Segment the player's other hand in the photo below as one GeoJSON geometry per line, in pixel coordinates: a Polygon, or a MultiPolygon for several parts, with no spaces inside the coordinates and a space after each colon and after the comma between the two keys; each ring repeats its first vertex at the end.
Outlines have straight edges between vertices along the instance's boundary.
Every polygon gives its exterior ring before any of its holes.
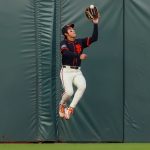
{"type": "Polygon", "coordinates": [[[87,55],[85,54],[81,54],[80,57],[81,60],[83,60],[87,59],[87,55]]]}

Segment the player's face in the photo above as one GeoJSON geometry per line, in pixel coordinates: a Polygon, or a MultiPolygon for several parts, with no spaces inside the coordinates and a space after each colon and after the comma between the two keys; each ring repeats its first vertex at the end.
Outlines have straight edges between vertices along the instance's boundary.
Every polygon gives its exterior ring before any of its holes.
{"type": "Polygon", "coordinates": [[[74,29],[75,28],[69,27],[67,31],[69,37],[70,35],[71,38],[75,38],[76,37],[76,33],[74,29]]]}

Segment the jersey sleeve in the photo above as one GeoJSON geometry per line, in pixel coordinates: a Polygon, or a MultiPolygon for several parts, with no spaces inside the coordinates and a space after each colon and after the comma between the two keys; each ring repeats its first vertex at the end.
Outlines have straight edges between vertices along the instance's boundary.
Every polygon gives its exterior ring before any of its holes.
{"type": "Polygon", "coordinates": [[[63,40],[60,44],[60,49],[61,53],[62,53],[67,50],[69,50],[65,42],[63,40]]]}
{"type": "Polygon", "coordinates": [[[93,33],[91,37],[87,37],[80,40],[82,40],[82,44],[83,48],[89,47],[92,43],[98,40],[98,24],[94,24],[93,27],[93,33]]]}
{"type": "Polygon", "coordinates": [[[91,44],[91,37],[88,37],[81,39],[83,48],[89,47],[91,44]]]}
{"type": "Polygon", "coordinates": [[[72,57],[78,57],[79,55],[77,53],[70,51],[65,42],[63,40],[60,44],[60,47],[61,53],[63,56],[72,57]]]}

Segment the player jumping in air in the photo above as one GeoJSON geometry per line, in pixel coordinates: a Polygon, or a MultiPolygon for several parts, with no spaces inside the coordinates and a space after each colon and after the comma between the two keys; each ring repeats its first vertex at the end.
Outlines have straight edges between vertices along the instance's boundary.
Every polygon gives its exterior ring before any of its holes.
{"type": "Polygon", "coordinates": [[[74,28],[74,24],[69,24],[65,25],[62,29],[62,34],[64,35],[64,39],[60,44],[60,48],[62,56],[62,66],[60,74],[62,84],[64,89],[64,94],[63,92],[62,98],[59,105],[59,116],[66,119],[70,119],[71,115],[72,115],[77,104],[83,95],[86,88],[86,81],[81,71],[81,61],[87,58],[87,54],[83,54],[83,49],[88,47],[94,42],[98,40],[98,27],[99,17],[96,17],[98,18],[92,20],[93,24],[93,33],[91,37],[83,38],[84,39],[76,38],[76,33],[74,28]],[[71,98],[73,94],[74,94],[73,100],[68,108],[66,108],[66,102],[71,98]],[[77,87],[75,94],[74,93],[73,90],[73,85],[77,87]]]}

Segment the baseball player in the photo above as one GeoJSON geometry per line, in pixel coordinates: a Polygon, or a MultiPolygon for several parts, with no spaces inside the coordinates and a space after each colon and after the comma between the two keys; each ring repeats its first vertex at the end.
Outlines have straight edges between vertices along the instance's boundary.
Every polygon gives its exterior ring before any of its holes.
{"type": "Polygon", "coordinates": [[[73,113],[76,106],[83,95],[85,91],[86,87],[86,81],[82,73],[81,68],[81,61],[86,59],[87,57],[87,55],[83,53],[83,49],[88,47],[94,42],[98,40],[98,27],[99,17],[97,18],[92,20],[93,24],[93,33],[91,37],[81,38],[76,38],[76,33],[74,28],[74,24],[69,24],[65,25],[62,29],[62,34],[64,35],[64,39],[60,44],[60,48],[62,56],[62,67],[60,72],[60,76],[62,84],[64,89],[64,94],[63,92],[62,98],[59,105],[59,116],[66,119],[70,119],[70,118],[73,113]],[[73,93],[74,95],[73,99],[68,108],[66,107],[66,103],[73,95],[73,93]],[[74,94],[73,88],[73,85],[77,87],[77,89],[75,93],[74,94]]]}

